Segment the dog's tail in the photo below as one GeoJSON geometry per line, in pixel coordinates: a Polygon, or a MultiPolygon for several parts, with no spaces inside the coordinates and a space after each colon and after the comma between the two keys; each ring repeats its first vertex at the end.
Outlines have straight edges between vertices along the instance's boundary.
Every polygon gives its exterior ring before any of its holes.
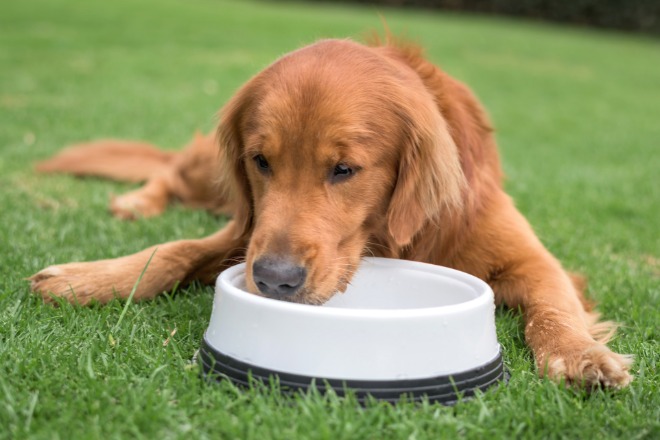
{"type": "Polygon", "coordinates": [[[64,173],[79,176],[96,176],[120,181],[139,182],[145,181],[151,176],[165,170],[180,152],[163,151],[152,145],[140,142],[115,140],[100,140],[88,143],[74,145],[63,150],[50,159],[37,163],[35,167],[37,171],[44,173],[64,173]]]}

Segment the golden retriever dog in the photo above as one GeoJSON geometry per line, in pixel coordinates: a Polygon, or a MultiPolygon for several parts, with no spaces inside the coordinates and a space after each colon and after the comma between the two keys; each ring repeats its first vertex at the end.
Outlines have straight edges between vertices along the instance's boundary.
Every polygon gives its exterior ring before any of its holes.
{"type": "Polygon", "coordinates": [[[73,147],[37,167],[42,170],[147,182],[145,187],[112,200],[111,210],[118,217],[153,216],[163,211],[170,199],[234,216],[224,229],[206,238],[165,243],[122,258],[51,266],[30,277],[32,289],[49,301],[54,295],[81,304],[127,297],[151,257],[134,299],[152,298],[178,284],[198,280],[211,284],[221,270],[244,260],[247,264],[247,288],[256,294],[298,303],[321,304],[346,288],[365,255],[413,260],[451,267],[479,277],[492,285],[497,303],[524,311],[526,341],[533,351],[540,375],[580,385],[621,388],[631,381],[629,357],[612,352],[605,344],[614,332],[614,323],[597,321],[598,316],[582,295],[583,285],[548,252],[502,187],[502,173],[491,125],[481,105],[468,88],[426,60],[418,47],[396,41],[368,46],[347,40],[324,40],[285,55],[247,82],[222,109],[217,133],[207,136],[197,135],[181,153],[164,153],[149,145],[109,140],[73,147]]]}

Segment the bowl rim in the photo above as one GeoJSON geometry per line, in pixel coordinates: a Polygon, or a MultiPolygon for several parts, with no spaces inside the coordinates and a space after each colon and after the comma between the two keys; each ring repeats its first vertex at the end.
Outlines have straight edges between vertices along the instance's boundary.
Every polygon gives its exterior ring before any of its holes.
{"type": "Polygon", "coordinates": [[[387,319],[425,317],[439,317],[451,315],[482,306],[484,302],[494,304],[494,295],[490,286],[482,280],[470,274],[442,266],[413,261],[376,257],[362,257],[361,266],[366,263],[385,267],[410,269],[441,276],[470,285],[477,293],[476,297],[460,303],[444,306],[397,309],[389,309],[363,308],[357,309],[332,307],[295,303],[269,298],[240,289],[232,283],[236,278],[244,274],[245,263],[238,264],[222,272],[218,277],[216,283],[216,295],[221,291],[237,300],[256,307],[295,314],[305,314],[320,317],[349,319],[353,318],[362,319],[387,319]]]}

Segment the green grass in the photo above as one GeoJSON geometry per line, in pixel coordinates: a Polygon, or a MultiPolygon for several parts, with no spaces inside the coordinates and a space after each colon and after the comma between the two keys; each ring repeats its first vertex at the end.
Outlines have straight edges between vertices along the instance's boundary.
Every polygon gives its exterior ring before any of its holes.
{"type": "Polygon", "coordinates": [[[512,311],[498,310],[497,325],[511,379],[508,385],[452,407],[403,403],[393,406],[373,402],[361,408],[354,400],[313,394],[286,397],[270,387],[241,391],[227,383],[205,385],[191,361],[211,313],[212,289],[194,285],[150,302],[130,305],[119,323],[125,303],[117,301],[103,307],[46,306],[30,293],[24,278],[50,264],[120,256],[160,242],[212,233],[226,221],[200,212],[176,208],[151,221],[122,222],[109,217],[106,206],[109,195],[127,190],[132,186],[90,179],[34,175],[30,164],[72,142],[104,136],[145,139],[173,149],[185,142],[195,129],[210,130],[217,110],[238,86],[277,56],[320,37],[360,37],[364,31],[381,28],[376,9],[345,6],[193,0],[89,1],[26,0],[3,2],[0,11],[0,438],[281,438],[367,439],[434,438],[658,438],[660,434],[659,319],[660,273],[660,142],[660,42],[642,37],[440,13],[382,10],[391,28],[427,46],[429,57],[476,90],[494,119],[510,191],[547,246],[570,268],[590,277],[590,290],[605,317],[625,324],[611,345],[616,351],[635,354],[634,383],[624,391],[575,392],[538,378],[522,335],[520,317],[512,311]]]}

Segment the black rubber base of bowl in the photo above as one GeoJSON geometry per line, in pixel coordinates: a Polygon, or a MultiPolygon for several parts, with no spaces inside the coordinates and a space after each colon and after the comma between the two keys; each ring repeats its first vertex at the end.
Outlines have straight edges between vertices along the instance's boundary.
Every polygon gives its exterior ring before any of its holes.
{"type": "Polygon", "coordinates": [[[420,401],[427,397],[429,401],[449,405],[454,403],[460,398],[464,399],[473,396],[476,390],[485,390],[500,382],[505,382],[508,378],[503,366],[501,354],[486,364],[473,369],[454,374],[420,379],[385,380],[351,380],[312,377],[276,371],[242,362],[218,351],[203,339],[198,358],[204,376],[213,379],[228,379],[238,386],[248,386],[251,380],[258,380],[267,383],[272,377],[277,379],[282,391],[305,391],[314,386],[320,393],[332,388],[340,397],[346,394],[346,390],[350,389],[361,403],[370,395],[377,399],[395,403],[403,396],[413,401],[420,401]]]}

